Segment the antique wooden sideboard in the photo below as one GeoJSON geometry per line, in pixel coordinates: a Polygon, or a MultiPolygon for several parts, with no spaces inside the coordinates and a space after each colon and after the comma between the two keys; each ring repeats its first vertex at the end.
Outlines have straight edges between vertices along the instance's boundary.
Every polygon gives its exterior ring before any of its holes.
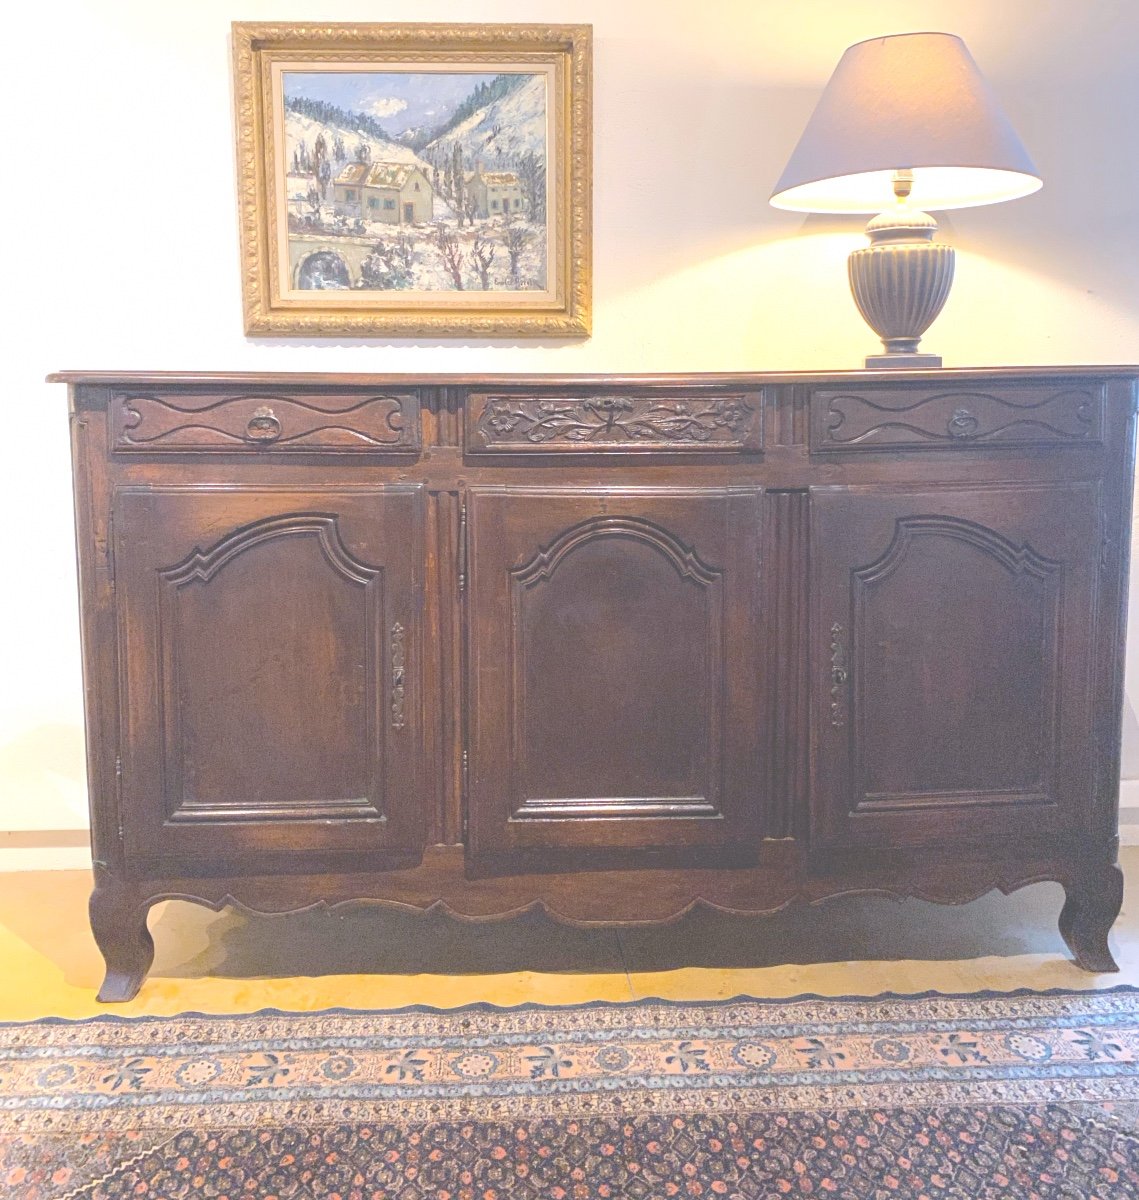
{"type": "Polygon", "coordinates": [[[152,962],[147,908],[165,897],[276,912],[364,898],[480,920],[540,905],[565,922],[669,921],[697,903],[744,914],[861,890],[955,902],[1048,879],[1066,889],[1059,929],[1082,968],[1114,970],[1107,934],[1122,902],[1116,858],[1120,722],[1137,367],[758,375],[518,377],[62,373],[71,394],[95,878],[90,920],[108,967],[101,1000],[133,997],[152,962]]]}

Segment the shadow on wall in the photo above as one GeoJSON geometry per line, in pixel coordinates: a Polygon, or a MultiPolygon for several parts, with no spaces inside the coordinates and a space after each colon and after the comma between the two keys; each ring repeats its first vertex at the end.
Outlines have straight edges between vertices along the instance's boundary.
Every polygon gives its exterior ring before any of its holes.
{"type": "MultiPolygon", "coordinates": [[[[762,87],[755,81],[666,76],[650,63],[624,63],[621,102],[607,115],[606,137],[597,139],[595,168],[597,224],[596,269],[603,294],[611,296],[634,290],[714,259],[763,244],[826,232],[860,233],[869,216],[809,218],[772,209],[767,200],[827,81],[823,77],[812,87],[762,87]],[[723,131],[747,130],[732,150],[723,131]],[[605,230],[621,230],[610,245],[605,230]]],[[[986,259],[1040,272],[1051,283],[1085,292],[1093,281],[1109,303],[1134,305],[1132,282],[1139,280],[1139,259],[1131,280],[1113,257],[1112,239],[1104,237],[1116,207],[1121,223],[1139,181],[1139,158],[1115,164],[1124,174],[1107,192],[1088,184],[1101,173],[1103,144],[1089,130],[1073,127],[1074,114],[1062,89],[1006,83],[1001,94],[1046,181],[1041,193],[1014,202],[961,211],[957,236],[943,214],[937,213],[944,239],[986,259]]],[[[1095,86],[1081,114],[1114,109],[1110,95],[1097,96],[1095,86]]],[[[756,279],[756,287],[780,282],[756,279]]]]}
{"type": "Polygon", "coordinates": [[[1114,117],[1133,108],[1138,90],[1133,78],[1126,83],[1130,93],[1121,93],[1119,76],[1083,80],[1078,106],[1066,90],[1051,81],[1026,83],[1018,90],[1014,124],[1036,162],[1045,184],[1042,190],[1022,200],[959,212],[963,244],[975,254],[1036,270],[1046,279],[1101,298],[1126,313],[1134,312],[1139,288],[1139,255],[1135,254],[1134,229],[1135,196],[1139,190],[1139,156],[1118,153],[1114,117]]]}
{"type": "Polygon", "coordinates": [[[667,71],[652,58],[622,59],[620,101],[606,112],[605,136],[594,140],[595,270],[598,296],[613,297],[645,287],[683,271],[784,236],[797,228],[795,220],[770,208],[766,200],[825,82],[813,89],[764,88],[753,80],[736,80],[700,74],[679,78],[671,62],[667,71]]]}
{"type": "Polygon", "coordinates": [[[0,745],[0,828],[7,830],[60,830],[86,829],[88,823],[84,730],[79,724],[52,723],[31,727],[0,745]]]}

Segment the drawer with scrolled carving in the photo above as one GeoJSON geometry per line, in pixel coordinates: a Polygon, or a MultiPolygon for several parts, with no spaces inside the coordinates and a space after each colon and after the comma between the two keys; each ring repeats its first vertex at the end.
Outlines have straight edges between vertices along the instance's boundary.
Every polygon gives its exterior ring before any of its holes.
{"type": "Polygon", "coordinates": [[[419,399],[416,391],[400,392],[334,391],[284,394],[256,393],[239,394],[206,389],[173,393],[113,391],[110,404],[111,449],[116,452],[243,453],[248,452],[416,455],[419,448],[419,399]]]}
{"type": "Polygon", "coordinates": [[[467,396],[465,449],[468,454],[560,456],[566,454],[620,455],[659,454],[733,454],[761,452],[763,445],[763,390],[715,390],[639,395],[599,388],[593,391],[559,394],[553,389],[543,389],[541,394],[476,392],[467,396]]]}
{"type": "Polygon", "coordinates": [[[810,451],[825,452],[1000,447],[1022,447],[1030,445],[1098,444],[1102,439],[1104,399],[1103,383],[1066,379],[1025,384],[1009,383],[983,389],[963,384],[916,388],[912,383],[902,386],[885,383],[849,388],[817,388],[810,395],[810,451]]]}

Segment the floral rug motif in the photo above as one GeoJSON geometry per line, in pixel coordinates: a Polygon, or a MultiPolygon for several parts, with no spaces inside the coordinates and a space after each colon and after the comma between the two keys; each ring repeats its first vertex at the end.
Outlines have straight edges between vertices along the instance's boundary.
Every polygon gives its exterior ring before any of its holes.
{"type": "Polygon", "coordinates": [[[1139,1200],[1139,990],[1085,992],[672,1003],[662,1001],[542,1008],[261,1013],[235,1017],[117,1018],[0,1025],[0,1196],[58,1200],[160,1197],[170,1200],[576,1200],[705,1196],[765,1200],[784,1196],[866,1200],[1139,1200]]]}

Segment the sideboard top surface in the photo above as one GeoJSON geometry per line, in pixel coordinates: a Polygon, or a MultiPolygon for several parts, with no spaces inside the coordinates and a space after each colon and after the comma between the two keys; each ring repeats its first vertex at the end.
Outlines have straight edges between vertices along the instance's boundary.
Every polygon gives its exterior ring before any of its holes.
{"type": "Polygon", "coordinates": [[[976,380],[1008,379],[1123,378],[1139,376],[1139,365],[1114,365],[941,368],[929,370],[896,369],[783,372],[669,373],[437,373],[415,372],[391,373],[340,373],[63,370],[49,375],[47,381],[89,386],[108,385],[134,386],[158,383],[183,386],[220,385],[263,387],[278,385],[323,387],[414,386],[437,387],[494,386],[506,387],[609,386],[639,387],[807,384],[815,383],[862,384],[869,382],[947,382],[958,384],[976,380]]]}

